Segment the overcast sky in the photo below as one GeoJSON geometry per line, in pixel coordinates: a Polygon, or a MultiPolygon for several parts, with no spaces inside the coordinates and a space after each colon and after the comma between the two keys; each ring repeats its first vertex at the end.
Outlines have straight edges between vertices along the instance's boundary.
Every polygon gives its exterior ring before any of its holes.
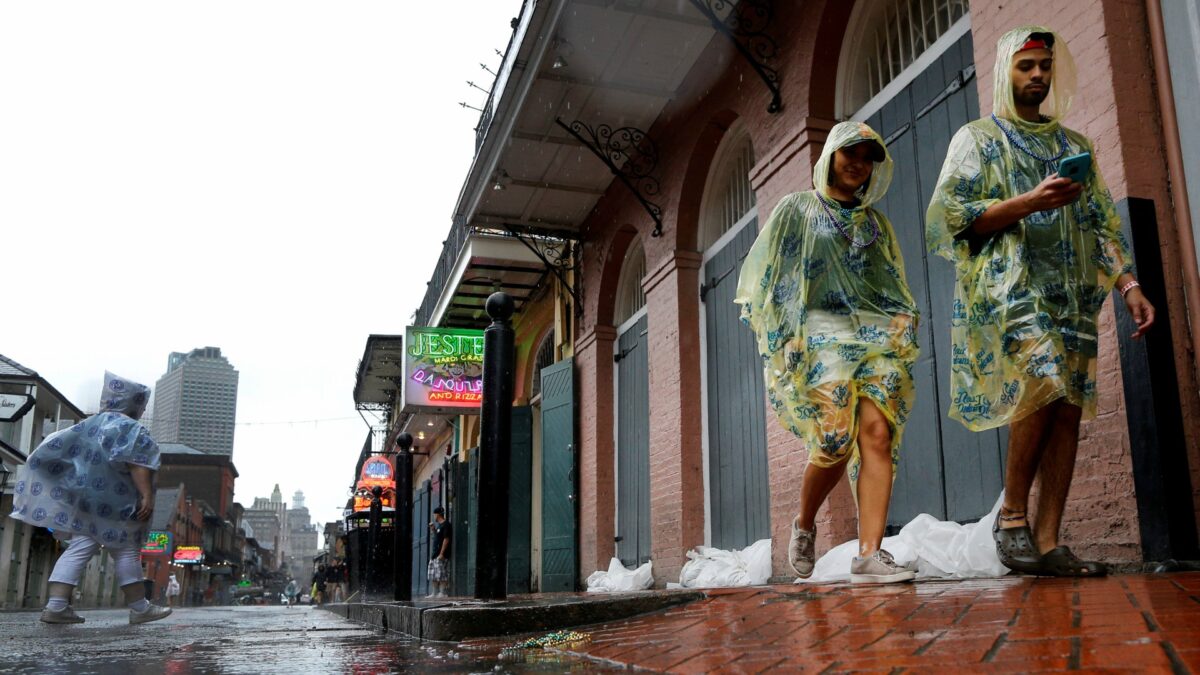
{"type": "Polygon", "coordinates": [[[486,95],[465,85],[492,83],[481,62],[496,70],[521,0],[372,1],[88,2],[0,2],[0,268],[4,303],[0,311],[0,354],[34,369],[85,411],[95,410],[104,369],[152,385],[165,371],[169,352],[217,345],[240,372],[239,423],[328,420],[293,424],[239,424],[235,438],[236,498],[246,506],[279,484],[288,500],[301,488],[317,522],[339,519],[366,428],[351,400],[355,371],[369,333],[402,333],[423,293],[450,226],[454,203],[472,158],[477,113],[457,106],[460,100],[481,107],[486,95]]]}

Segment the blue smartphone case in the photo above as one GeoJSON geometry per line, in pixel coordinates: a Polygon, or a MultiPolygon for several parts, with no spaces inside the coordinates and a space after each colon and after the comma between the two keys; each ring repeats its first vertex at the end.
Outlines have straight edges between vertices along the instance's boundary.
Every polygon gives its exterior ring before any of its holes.
{"type": "Polygon", "coordinates": [[[1063,158],[1060,162],[1058,169],[1058,177],[1067,178],[1077,182],[1083,182],[1087,176],[1090,169],[1091,159],[1090,153],[1083,153],[1063,158]]]}

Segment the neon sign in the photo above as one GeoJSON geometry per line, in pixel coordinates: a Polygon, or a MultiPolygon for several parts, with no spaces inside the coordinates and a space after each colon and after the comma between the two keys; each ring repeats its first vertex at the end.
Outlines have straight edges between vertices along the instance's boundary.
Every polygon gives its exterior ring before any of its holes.
{"type": "Polygon", "coordinates": [[[177,564],[201,564],[204,560],[204,554],[201,546],[181,546],[176,548],[174,555],[174,562],[177,564]]]}
{"type": "Polygon", "coordinates": [[[482,401],[483,330],[408,327],[406,331],[403,389],[403,411],[445,412],[450,410],[477,409],[482,401]]]}
{"type": "Polygon", "coordinates": [[[141,553],[149,555],[167,555],[171,553],[172,533],[161,531],[149,531],[147,535],[146,539],[141,548],[141,553]]]}

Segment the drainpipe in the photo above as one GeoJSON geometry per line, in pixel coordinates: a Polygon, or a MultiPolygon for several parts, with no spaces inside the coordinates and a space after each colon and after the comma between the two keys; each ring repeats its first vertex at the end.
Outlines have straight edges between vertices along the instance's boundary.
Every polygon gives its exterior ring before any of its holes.
{"type": "Polygon", "coordinates": [[[1197,265],[1193,226],[1183,164],[1180,138],[1173,93],[1160,0],[1145,0],[1146,7],[1158,101],[1162,119],[1166,158],[1172,186],[1171,193],[1174,204],[1176,231],[1185,285],[1185,298],[1193,355],[1192,370],[1195,378],[1197,366],[1196,359],[1200,357],[1200,270],[1197,265]]]}

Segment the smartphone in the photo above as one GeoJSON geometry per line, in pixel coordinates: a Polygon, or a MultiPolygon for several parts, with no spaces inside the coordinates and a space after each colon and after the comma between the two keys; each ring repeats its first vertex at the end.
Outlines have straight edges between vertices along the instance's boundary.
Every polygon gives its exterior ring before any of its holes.
{"type": "Polygon", "coordinates": [[[1068,178],[1077,182],[1083,182],[1087,176],[1090,169],[1091,159],[1090,153],[1085,152],[1064,158],[1060,161],[1057,174],[1061,178],[1068,178]]]}

